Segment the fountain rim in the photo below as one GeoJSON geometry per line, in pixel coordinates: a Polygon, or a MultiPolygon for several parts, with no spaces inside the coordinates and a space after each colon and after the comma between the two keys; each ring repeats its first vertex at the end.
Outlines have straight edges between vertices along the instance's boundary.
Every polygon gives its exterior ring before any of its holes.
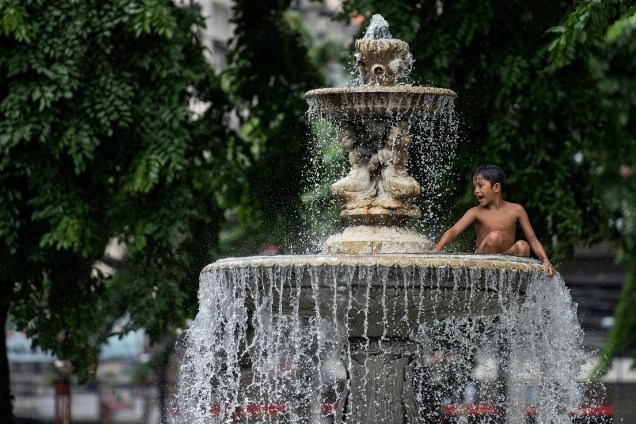
{"type": "Polygon", "coordinates": [[[452,90],[443,88],[422,86],[410,86],[406,85],[390,86],[380,86],[373,85],[369,86],[355,86],[313,89],[305,93],[304,97],[307,99],[332,95],[368,94],[381,93],[385,93],[411,95],[428,95],[445,96],[454,98],[458,95],[452,90]]]}
{"type": "Polygon", "coordinates": [[[401,254],[328,254],[233,257],[221,259],[204,267],[200,274],[218,271],[224,271],[234,269],[260,269],[306,267],[320,268],[329,267],[347,267],[351,268],[366,267],[409,268],[470,269],[542,273],[546,272],[546,269],[540,261],[535,259],[503,255],[464,254],[435,254],[431,253],[415,254],[401,254]]]}

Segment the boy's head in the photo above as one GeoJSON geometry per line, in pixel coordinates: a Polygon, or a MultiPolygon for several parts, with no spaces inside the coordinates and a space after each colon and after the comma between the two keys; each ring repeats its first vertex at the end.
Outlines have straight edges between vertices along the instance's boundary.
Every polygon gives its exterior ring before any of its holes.
{"type": "Polygon", "coordinates": [[[473,178],[477,177],[477,178],[481,177],[482,179],[487,181],[493,186],[499,182],[502,193],[504,191],[505,183],[505,175],[503,171],[499,166],[493,165],[488,164],[477,167],[473,173],[473,178]]]}

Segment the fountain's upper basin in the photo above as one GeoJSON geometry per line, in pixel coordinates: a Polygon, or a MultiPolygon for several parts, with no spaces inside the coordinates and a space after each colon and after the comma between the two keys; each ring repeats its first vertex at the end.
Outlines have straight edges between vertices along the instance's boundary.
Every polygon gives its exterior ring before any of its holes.
{"type": "Polygon", "coordinates": [[[335,255],[288,255],[222,259],[205,267],[201,274],[201,284],[218,284],[234,291],[236,297],[242,297],[249,309],[260,310],[266,309],[278,314],[301,316],[317,316],[345,326],[349,337],[406,337],[419,325],[427,321],[452,316],[474,316],[498,314],[512,302],[524,300],[526,288],[532,278],[540,278],[545,274],[541,262],[531,259],[494,255],[383,254],[335,255]]]}
{"type": "Polygon", "coordinates": [[[405,86],[355,86],[351,87],[325,88],[312,90],[306,93],[305,97],[310,106],[310,110],[337,119],[408,119],[414,117],[433,119],[453,101],[457,94],[451,90],[433,87],[405,86]]]}

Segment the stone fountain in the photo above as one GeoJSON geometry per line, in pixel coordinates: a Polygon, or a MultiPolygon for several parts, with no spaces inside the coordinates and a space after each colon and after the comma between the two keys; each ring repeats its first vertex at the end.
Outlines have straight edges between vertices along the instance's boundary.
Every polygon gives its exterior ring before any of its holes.
{"type": "MultiPolygon", "coordinates": [[[[336,423],[418,423],[437,422],[425,417],[424,378],[418,368],[429,353],[423,341],[426,326],[447,319],[476,321],[479,317],[495,317],[508,346],[508,358],[515,356],[513,335],[529,326],[526,337],[550,337],[561,330],[565,319],[573,330],[559,342],[568,347],[569,358],[556,360],[551,350],[563,350],[549,345],[528,360],[523,352],[519,357],[538,365],[542,380],[557,367],[570,369],[579,358],[580,332],[564,286],[547,283],[542,265],[536,260],[499,256],[430,254],[432,243],[407,224],[422,215],[416,201],[422,188],[408,173],[408,149],[413,140],[408,128],[413,120],[434,120],[451,108],[456,93],[446,89],[405,85],[412,61],[407,43],[391,38],[385,20],[375,15],[364,38],[356,41],[355,59],[362,85],[349,87],[316,89],[305,94],[311,109],[338,127],[339,141],[348,153],[351,171],[330,187],[341,206],[340,214],[352,224],[341,233],[328,238],[320,254],[221,259],[201,271],[199,312],[188,334],[179,398],[180,416],[188,422],[316,422],[327,415],[336,423]],[[557,324],[545,322],[545,305],[536,307],[538,299],[562,299],[565,317],[557,324]]],[[[563,401],[569,383],[560,381],[555,385],[546,385],[540,402],[545,413],[559,414],[553,403],[563,401]]],[[[515,422],[520,403],[511,395],[502,402],[509,422],[515,422]]]]}

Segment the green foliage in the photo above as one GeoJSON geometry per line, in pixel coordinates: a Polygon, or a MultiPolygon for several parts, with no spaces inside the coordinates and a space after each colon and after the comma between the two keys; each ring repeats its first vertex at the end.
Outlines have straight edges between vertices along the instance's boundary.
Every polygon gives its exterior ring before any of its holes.
{"type": "Polygon", "coordinates": [[[237,2],[234,11],[235,34],[228,70],[219,78],[205,61],[196,31],[203,24],[199,9],[165,0],[74,1],[4,0],[0,3],[0,278],[0,307],[10,302],[12,323],[32,335],[36,344],[72,362],[80,379],[87,379],[94,370],[99,347],[122,317],[128,318],[122,332],[143,327],[154,341],[159,341],[196,312],[197,277],[202,267],[221,254],[255,253],[262,243],[278,243],[283,237],[283,227],[297,212],[306,149],[303,143],[307,130],[303,92],[321,85],[316,66],[308,57],[310,39],[286,1],[237,2]],[[126,246],[126,253],[114,276],[103,275],[94,267],[113,236],[126,246]],[[189,107],[194,102],[206,110],[195,115],[189,107]]]}
{"type": "Polygon", "coordinates": [[[198,8],[177,6],[169,0],[89,2],[29,0],[0,2],[0,207],[0,297],[12,300],[11,314],[16,325],[27,330],[38,345],[72,361],[81,378],[89,377],[100,345],[110,333],[113,322],[125,315],[130,317],[127,329],[145,327],[155,340],[190,316],[196,301],[197,272],[216,255],[224,210],[237,204],[246,189],[242,143],[226,125],[229,102],[217,78],[204,59],[194,28],[203,25],[198,8]],[[111,237],[118,237],[128,247],[124,267],[110,280],[92,270],[111,237]],[[194,116],[188,107],[191,101],[207,102],[210,106],[202,116],[194,116]]]}
{"type": "MultiPolygon", "coordinates": [[[[636,208],[633,166],[636,161],[635,123],[636,43],[635,6],[630,2],[618,0],[580,2],[576,4],[515,1],[475,2],[464,0],[452,2],[349,0],[344,3],[343,17],[355,13],[365,16],[380,12],[390,22],[392,35],[409,41],[415,56],[415,80],[455,90],[458,94],[456,108],[461,119],[463,145],[460,158],[455,165],[459,174],[468,175],[477,163],[498,163],[508,175],[506,198],[525,205],[538,235],[545,245],[552,238],[558,242],[552,246],[553,254],[570,254],[575,244],[593,242],[601,238],[616,239],[623,248],[620,258],[632,267],[616,317],[616,323],[599,369],[608,365],[613,355],[634,344],[636,329],[632,315],[636,264],[633,212],[636,208]]],[[[451,222],[457,219],[470,203],[469,181],[450,194],[451,202],[458,200],[450,214],[451,222]]]]}
{"type": "MultiPolygon", "coordinates": [[[[620,302],[615,314],[615,324],[610,332],[607,344],[601,354],[601,360],[592,372],[592,376],[599,377],[608,371],[615,355],[628,351],[636,345],[636,321],[634,313],[636,294],[636,212],[636,177],[633,172],[636,159],[636,98],[633,93],[636,88],[636,17],[627,15],[609,27],[604,37],[599,42],[598,49],[591,61],[591,66],[599,84],[602,94],[601,101],[610,108],[622,131],[620,140],[627,140],[620,144],[621,150],[619,155],[599,154],[593,159],[600,165],[597,175],[599,185],[604,188],[604,201],[611,214],[611,221],[615,238],[619,239],[621,250],[617,259],[629,266],[629,273],[622,290],[620,302]]],[[[636,353],[632,356],[636,362],[636,353]]]]}
{"type": "Polygon", "coordinates": [[[551,62],[547,68],[549,72],[554,72],[573,62],[576,57],[581,55],[581,47],[587,47],[602,38],[608,27],[616,20],[618,16],[628,17],[636,15],[636,6],[627,1],[621,0],[592,0],[579,3],[574,11],[568,15],[564,23],[549,29],[548,31],[557,34],[556,38],[551,42],[548,48],[551,55],[551,62]]]}
{"type": "Polygon", "coordinates": [[[253,248],[265,244],[289,245],[297,242],[300,203],[300,194],[303,188],[303,170],[307,167],[308,153],[307,141],[309,130],[305,114],[306,103],[303,97],[305,91],[322,86],[319,70],[308,57],[310,39],[295,15],[288,12],[290,0],[272,0],[257,2],[238,0],[233,5],[232,21],[236,26],[229,53],[229,66],[222,76],[224,84],[236,105],[241,127],[241,137],[250,147],[253,160],[248,172],[251,189],[251,195],[248,201],[252,211],[241,223],[254,222],[264,227],[260,230],[240,234],[242,244],[253,248]]]}
{"type": "MultiPolygon", "coordinates": [[[[590,374],[594,379],[599,379],[609,371],[612,366],[612,359],[623,351],[636,345],[636,316],[633,312],[636,307],[636,298],[633,293],[636,293],[636,272],[634,272],[632,266],[632,272],[628,275],[621,292],[620,302],[614,314],[615,319],[615,323],[611,330],[605,347],[600,355],[600,359],[593,369],[590,374]]],[[[636,263],[636,257],[629,258],[631,264],[636,263]]],[[[636,360],[636,355],[632,355],[635,362],[636,360]]]]}
{"type": "Polygon", "coordinates": [[[329,35],[324,38],[313,43],[311,50],[309,52],[309,56],[313,63],[323,65],[330,63],[347,63],[350,59],[349,50],[344,39],[339,36],[329,35]]]}
{"type": "MultiPolygon", "coordinates": [[[[618,130],[607,105],[597,102],[600,94],[594,77],[580,55],[558,70],[549,69],[554,59],[549,47],[553,36],[548,30],[562,23],[574,9],[566,3],[508,2],[473,2],[468,0],[452,2],[401,2],[345,1],[343,14],[347,15],[355,11],[365,16],[380,12],[389,22],[394,36],[410,42],[415,61],[414,80],[424,84],[450,88],[457,92],[456,109],[459,115],[462,144],[455,172],[466,176],[466,184],[461,184],[450,193],[451,204],[463,197],[472,198],[468,177],[475,166],[481,163],[498,163],[508,175],[507,199],[525,205],[537,233],[549,250],[562,254],[570,254],[575,243],[595,241],[606,234],[606,211],[602,204],[602,193],[594,189],[593,164],[588,161],[588,153],[597,150],[613,152],[616,147],[606,143],[618,130]],[[575,161],[584,152],[582,163],[575,161]],[[552,237],[559,242],[550,247],[552,237]]],[[[451,210],[451,221],[458,219],[468,201],[455,203],[463,208],[451,210]]]]}

